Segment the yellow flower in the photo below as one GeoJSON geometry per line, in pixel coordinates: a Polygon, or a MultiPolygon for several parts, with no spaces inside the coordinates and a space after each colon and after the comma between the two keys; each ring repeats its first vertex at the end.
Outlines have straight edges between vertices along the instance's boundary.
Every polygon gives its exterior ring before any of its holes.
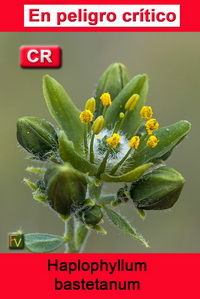
{"type": "Polygon", "coordinates": [[[148,140],[147,141],[146,145],[151,146],[153,148],[155,148],[157,145],[159,141],[156,136],[150,136],[148,140]]]}
{"type": "Polygon", "coordinates": [[[110,106],[112,103],[111,98],[109,93],[103,93],[100,98],[101,102],[102,100],[102,105],[105,107],[110,106]]]}
{"type": "Polygon", "coordinates": [[[150,119],[152,117],[153,113],[152,108],[149,106],[143,106],[141,110],[140,109],[140,113],[142,117],[142,118],[146,119],[150,119]]]}
{"type": "Polygon", "coordinates": [[[145,125],[146,129],[148,133],[148,134],[152,134],[153,131],[158,129],[159,125],[159,123],[155,120],[157,119],[151,119],[147,121],[145,125]]]}
{"type": "Polygon", "coordinates": [[[116,147],[118,144],[120,140],[121,136],[118,134],[114,133],[111,137],[107,139],[107,143],[112,147],[116,147]]]}
{"type": "Polygon", "coordinates": [[[130,141],[129,144],[129,146],[135,148],[133,149],[137,149],[140,143],[140,137],[138,136],[133,136],[130,141]]]}
{"type": "Polygon", "coordinates": [[[93,115],[91,111],[89,110],[85,110],[82,112],[81,113],[79,117],[82,123],[86,124],[92,121],[93,119],[93,115]]]}
{"type": "Polygon", "coordinates": [[[90,110],[93,114],[95,112],[96,108],[96,102],[94,98],[89,98],[91,99],[88,99],[85,105],[85,110],[90,110]]]}
{"type": "Polygon", "coordinates": [[[138,94],[133,94],[126,103],[125,105],[125,109],[131,111],[133,111],[140,97],[138,94]]]}

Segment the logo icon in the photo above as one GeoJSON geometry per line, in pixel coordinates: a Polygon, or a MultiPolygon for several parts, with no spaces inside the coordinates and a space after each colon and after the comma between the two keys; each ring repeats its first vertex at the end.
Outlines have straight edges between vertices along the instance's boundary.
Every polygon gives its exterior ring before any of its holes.
{"type": "Polygon", "coordinates": [[[9,234],[9,248],[12,249],[23,249],[24,247],[24,236],[23,234],[11,233],[13,234],[9,234]]]}

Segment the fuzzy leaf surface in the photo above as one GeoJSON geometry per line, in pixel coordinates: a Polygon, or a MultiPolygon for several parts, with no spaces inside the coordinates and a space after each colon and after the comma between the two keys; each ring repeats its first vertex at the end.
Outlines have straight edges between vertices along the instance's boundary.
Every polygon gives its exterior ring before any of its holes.
{"type": "Polygon", "coordinates": [[[84,173],[88,172],[91,175],[95,174],[97,171],[97,169],[94,164],[91,163],[87,160],[82,157],[76,152],[73,144],[72,141],[69,140],[64,132],[65,131],[60,131],[59,138],[59,149],[60,155],[63,161],[71,163],[72,166],[78,170],[84,173]]]}
{"type": "Polygon", "coordinates": [[[65,242],[62,237],[55,235],[48,234],[42,233],[31,233],[29,234],[25,234],[25,245],[28,250],[34,253],[46,253],[55,251],[57,249],[62,246],[65,242]]]}
{"type": "Polygon", "coordinates": [[[115,211],[107,207],[104,207],[104,211],[105,210],[107,215],[114,225],[118,227],[120,230],[126,234],[127,234],[140,241],[147,247],[149,247],[148,243],[145,240],[140,234],[138,234],[134,228],[130,226],[130,224],[120,215],[115,211]]]}
{"type": "Polygon", "coordinates": [[[57,81],[48,75],[43,76],[43,91],[46,102],[48,108],[50,113],[59,126],[61,128],[62,128],[67,135],[69,139],[73,142],[77,151],[81,151],[81,145],[83,142],[83,125],[79,118],[80,112],[73,103],[64,89],[57,81]]]}

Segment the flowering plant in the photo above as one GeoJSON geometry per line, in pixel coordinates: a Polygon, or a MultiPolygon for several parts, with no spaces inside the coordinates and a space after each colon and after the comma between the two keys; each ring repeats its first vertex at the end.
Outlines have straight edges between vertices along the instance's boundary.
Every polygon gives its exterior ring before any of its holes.
{"type": "Polygon", "coordinates": [[[45,167],[28,167],[26,171],[38,173],[39,178],[35,184],[27,179],[23,180],[33,191],[33,198],[56,211],[65,223],[65,231],[64,236],[37,233],[25,234],[25,246],[32,252],[51,252],[66,244],[66,252],[80,252],[91,229],[103,234],[107,233],[102,226],[105,213],[112,223],[125,233],[139,240],[148,248],[148,243],[116,210],[116,206],[131,200],[139,215],[144,218],[146,210],[159,210],[171,208],[178,198],[185,181],[181,174],[165,165],[165,161],[170,155],[174,147],[179,144],[189,131],[191,126],[188,121],[180,121],[167,127],[160,128],[157,120],[152,118],[153,112],[151,107],[145,105],[148,89],[148,75],[139,75],[130,80],[125,66],[118,62],[109,66],[100,79],[93,97],[87,100],[83,112],[79,111],[60,84],[48,75],[44,75],[43,84],[44,96],[50,113],[58,125],[56,129],[50,123],[37,117],[22,117],[17,120],[17,137],[19,144],[31,154],[31,159],[39,160],[44,162],[45,167]],[[116,192],[112,194],[104,194],[102,188],[104,184],[123,182],[124,186],[120,188],[116,185],[116,192]]]}

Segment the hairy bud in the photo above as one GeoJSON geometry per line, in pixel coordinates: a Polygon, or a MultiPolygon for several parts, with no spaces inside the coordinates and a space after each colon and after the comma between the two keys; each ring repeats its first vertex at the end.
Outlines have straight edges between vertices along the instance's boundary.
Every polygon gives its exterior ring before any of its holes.
{"type": "Polygon", "coordinates": [[[86,195],[87,185],[86,179],[85,175],[80,172],[76,170],[68,163],[61,166],[54,166],[48,169],[45,174],[44,178],[46,189],[47,199],[51,207],[59,213],[61,214],[68,215],[74,211],[82,205],[86,195]]]}
{"type": "Polygon", "coordinates": [[[175,203],[177,201],[183,187],[185,181],[182,175],[175,170],[168,167],[164,166],[159,168],[152,171],[152,172],[145,175],[140,179],[132,183],[130,190],[130,195],[136,207],[145,210],[161,210],[171,208],[175,203]]]}
{"type": "Polygon", "coordinates": [[[94,225],[98,224],[100,220],[101,220],[103,216],[100,206],[95,204],[95,205],[92,206],[88,205],[84,207],[78,213],[78,218],[79,218],[86,224],[94,225]]]}
{"type": "Polygon", "coordinates": [[[37,117],[22,117],[17,120],[17,139],[20,145],[29,152],[36,156],[37,157],[42,160],[46,160],[47,156],[46,154],[51,151],[56,149],[58,145],[57,136],[56,132],[51,124],[43,119],[41,119],[37,117]]]}

